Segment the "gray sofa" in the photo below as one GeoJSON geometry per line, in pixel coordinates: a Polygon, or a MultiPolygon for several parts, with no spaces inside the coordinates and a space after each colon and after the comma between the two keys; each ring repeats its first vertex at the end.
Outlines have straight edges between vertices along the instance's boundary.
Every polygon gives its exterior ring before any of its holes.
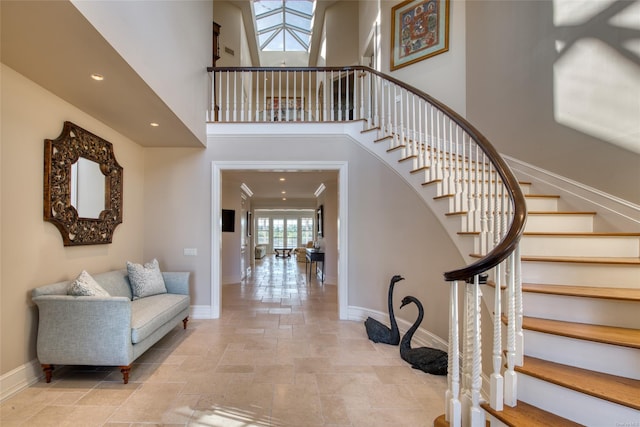
{"type": "Polygon", "coordinates": [[[37,288],[32,291],[32,298],[39,310],[39,321],[37,337],[37,356],[45,373],[46,383],[50,382],[54,365],[120,366],[124,383],[128,383],[132,362],[181,322],[186,330],[190,305],[188,272],[162,272],[168,292],[133,300],[127,270],[118,270],[94,275],[94,279],[109,293],[109,297],[67,295],[67,287],[71,281],[60,282],[37,288]]]}

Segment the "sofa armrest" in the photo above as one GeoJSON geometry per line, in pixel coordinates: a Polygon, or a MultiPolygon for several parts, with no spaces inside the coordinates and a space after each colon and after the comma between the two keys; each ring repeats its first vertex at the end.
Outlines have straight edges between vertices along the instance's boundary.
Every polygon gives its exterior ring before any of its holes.
{"type": "Polygon", "coordinates": [[[39,319],[37,345],[38,358],[42,364],[63,364],[67,365],[78,364],[105,365],[109,366],[130,364],[133,360],[133,354],[131,340],[131,301],[125,297],[78,297],[63,295],[43,295],[32,298],[39,308],[39,319]]]}
{"type": "Polygon", "coordinates": [[[168,293],[176,294],[189,295],[189,280],[190,272],[164,272],[162,273],[168,293]]]}

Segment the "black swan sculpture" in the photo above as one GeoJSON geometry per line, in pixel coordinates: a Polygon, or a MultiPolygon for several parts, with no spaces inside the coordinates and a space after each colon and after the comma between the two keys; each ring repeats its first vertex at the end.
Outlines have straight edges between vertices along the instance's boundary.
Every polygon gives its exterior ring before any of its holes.
{"type": "Polygon", "coordinates": [[[406,296],[402,301],[401,308],[411,303],[415,303],[418,308],[418,318],[410,328],[404,335],[400,344],[400,352],[401,358],[410,364],[412,368],[421,370],[424,372],[435,375],[447,375],[448,363],[448,357],[446,352],[436,349],[427,347],[411,348],[411,339],[422,321],[424,316],[424,310],[422,305],[418,299],[412,296],[406,296]]]}
{"type": "Polygon", "coordinates": [[[394,315],[392,298],[393,296],[393,290],[396,283],[405,279],[399,275],[394,275],[390,281],[388,293],[388,308],[390,319],[390,328],[369,316],[364,322],[367,334],[370,340],[376,343],[383,343],[393,345],[398,345],[400,341],[400,335],[396,320],[394,315]]]}

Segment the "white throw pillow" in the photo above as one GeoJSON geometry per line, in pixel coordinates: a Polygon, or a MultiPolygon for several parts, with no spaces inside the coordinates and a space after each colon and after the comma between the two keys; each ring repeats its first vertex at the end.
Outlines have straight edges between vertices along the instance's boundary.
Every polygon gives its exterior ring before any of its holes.
{"type": "Polygon", "coordinates": [[[127,260],[127,268],[133,296],[133,300],[162,293],[167,293],[167,291],[163,277],[157,260],[153,258],[153,260],[143,265],[132,263],[127,260]]]}
{"type": "Polygon", "coordinates": [[[89,273],[83,270],[77,278],[72,282],[71,282],[67,288],[67,294],[74,296],[93,296],[106,297],[110,296],[108,292],[101,287],[89,273]]]}

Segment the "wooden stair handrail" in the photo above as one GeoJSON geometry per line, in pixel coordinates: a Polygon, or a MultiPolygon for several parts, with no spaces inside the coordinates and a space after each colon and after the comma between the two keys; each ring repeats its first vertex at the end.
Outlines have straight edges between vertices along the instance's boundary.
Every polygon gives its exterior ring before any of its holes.
{"type": "Polygon", "coordinates": [[[300,71],[312,72],[341,71],[345,72],[354,71],[362,71],[374,74],[401,87],[435,106],[463,129],[469,136],[483,151],[502,179],[514,208],[514,215],[508,231],[502,240],[487,254],[479,260],[462,268],[444,272],[445,281],[469,280],[475,276],[485,272],[498,265],[514,252],[524,231],[527,213],[525,197],[514,174],[501,156],[485,136],[463,117],[446,105],[420,90],[392,77],[368,67],[359,66],[333,67],[207,67],[208,72],[252,71],[277,72],[288,71],[293,72],[300,71]]]}

